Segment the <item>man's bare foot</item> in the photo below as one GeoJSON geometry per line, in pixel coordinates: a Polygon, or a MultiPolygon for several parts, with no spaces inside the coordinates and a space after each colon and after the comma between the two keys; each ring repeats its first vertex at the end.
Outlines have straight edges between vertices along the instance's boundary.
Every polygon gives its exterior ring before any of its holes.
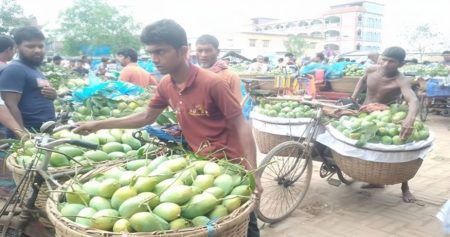
{"type": "Polygon", "coordinates": [[[402,194],[402,198],[404,202],[409,203],[414,203],[416,199],[415,198],[410,191],[409,188],[408,182],[403,182],[401,186],[402,194]]]}
{"type": "Polygon", "coordinates": [[[405,191],[402,191],[402,198],[405,203],[414,203],[416,199],[415,198],[409,190],[405,191]]]}
{"type": "Polygon", "coordinates": [[[384,185],[373,184],[367,183],[369,184],[365,184],[360,187],[364,189],[380,188],[384,188],[384,185]]]}

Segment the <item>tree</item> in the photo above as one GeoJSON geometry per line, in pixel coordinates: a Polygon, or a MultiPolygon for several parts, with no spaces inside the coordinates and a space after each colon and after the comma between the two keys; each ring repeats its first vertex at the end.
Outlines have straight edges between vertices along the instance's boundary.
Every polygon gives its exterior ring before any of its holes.
{"type": "Polygon", "coordinates": [[[61,25],[57,33],[62,36],[64,45],[63,50],[67,55],[79,55],[81,51],[91,51],[97,48],[103,48],[108,47],[114,52],[123,47],[128,47],[138,49],[140,45],[139,39],[137,35],[137,31],[140,26],[134,22],[132,16],[121,15],[118,9],[107,4],[106,0],[75,0],[74,5],[61,13],[59,18],[61,25]]]}
{"type": "Polygon", "coordinates": [[[295,35],[290,35],[289,34],[288,39],[285,43],[286,50],[291,53],[296,57],[299,57],[303,55],[306,49],[312,48],[311,47],[311,45],[307,42],[301,36],[295,35]]]}
{"type": "Polygon", "coordinates": [[[0,0],[0,34],[10,34],[14,28],[27,25],[33,24],[34,17],[31,16],[27,18],[24,14],[23,9],[15,0],[0,0]]]}
{"type": "Polygon", "coordinates": [[[408,44],[408,48],[412,50],[417,52],[421,62],[425,53],[438,50],[442,47],[443,41],[441,34],[434,31],[430,25],[426,23],[427,24],[423,24],[415,26],[411,29],[406,31],[407,32],[404,36],[408,44]]]}

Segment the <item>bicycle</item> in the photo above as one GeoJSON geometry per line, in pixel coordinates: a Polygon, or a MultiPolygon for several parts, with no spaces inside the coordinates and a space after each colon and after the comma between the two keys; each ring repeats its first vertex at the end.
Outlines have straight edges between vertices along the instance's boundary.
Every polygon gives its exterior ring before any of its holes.
{"type": "MultiPolygon", "coordinates": [[[[54,175],[50,175],[47,171],[51,154],[56,151],[52,149],[63,144],[69,144],[90,149],[97,149],[98,145],[75,139],[61,139],[55,140],[49,136],[54,132],[74,128],[73,125],[67,125],[56,127],[56,122],[50,121],[43,124],[40,129],[41,133],[34,136],[33,139],[38,152],[45,152],[45,155],[40,164],[38,164],[39,157],[36,155],[27,167],[24,176],[17,185],[12,194],[8,199],[0,211],[0,237],[11,236],[54,236],[51,230],[47,230],[38,220],[39,216],[46,216],[45,212],[36,208],[35,204],[41,187],[45,182],[50,192],[55,189],[52,187],[61,187],[57,179],[69,175],[74,175],[76,171],[61,173],[54,175]],[[29,196],[29,189],[31,185],[32,191],[29,196]]],[[[58,152],[77,163],[77,161],[62,153],[58,152]]]]}
{"type": "Polygon", "coordinates": [[[315,141],[316,136],[318,135],[323,111],[323,107],[329,107],[337,109],[345,109],[351,105],[339,106],[317,102],[301,101],[317,108],[316,116],[310,121],[303,133],[297,141],[288,141],[281,143],[273,148],[262,161],[256,174],[257,178],[261,178],[261,183],[265,191],[263,193],[256,209],[256,213],[259,219],[267,223],[275,223],[283,220],[289,216],[300,204],[305,197],[311,181],[313,166],[313,160],[322,162],[319,174],[321,178],[326,178],[331,185],[338,186],[342,183],[349,185],[354,181],[345,176],[333,160],[330,150],[325,146],[315,141]],[[338,175],[338,179],[333,179],[334,174],[338,175]]]}

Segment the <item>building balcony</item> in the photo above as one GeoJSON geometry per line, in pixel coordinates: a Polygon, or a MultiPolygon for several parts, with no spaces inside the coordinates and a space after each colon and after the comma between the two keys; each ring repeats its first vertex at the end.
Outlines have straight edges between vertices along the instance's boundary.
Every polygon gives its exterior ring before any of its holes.
{"type": "Polygon", "coordinates": [[[325,39],[327,42],[332,41],[340,41],[341,39],[341,37],[339,36],[326,36],[325,39]]]}
{"type": "Polygon", "coordinates": [[[337,23],[326,23],[325,26],[327,28],[336,28],[341,27],[341,23],[339,22],[337,23]]]}
{"type": "Polygon", "coordinates": [[[321,23],[319,24],[314,24],[310,25],[310,28],[315,29],[322,28],[323,26],[323,24],[321,23]]]}

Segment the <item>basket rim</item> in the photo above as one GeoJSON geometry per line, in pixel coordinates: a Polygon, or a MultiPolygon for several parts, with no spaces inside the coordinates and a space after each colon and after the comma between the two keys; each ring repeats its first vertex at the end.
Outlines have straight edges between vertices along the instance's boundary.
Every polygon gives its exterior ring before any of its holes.
{"type": "MultiPolygon", "coordinates": [[[[81,166],[77,164],[69,165],[70,166],[57,167],[53,167],[49,166],[47,170],[50,174],[56,174],[62,172],[68,171],[72,171],[74,168],[81,169],[85,168],[87,169],[92,168],[90,169],[94,170],[102,166],[108,165],[109,166],[113,166],[125,163],[134,159],[129,159],[125,157],[120,159],[112,160],[108,160],[97,162],[91,162],[93,163],[85,166],[81,166]]],[[[15,152],[13,153],[12,153],[5,159],[6,161],[7,168],[13,172],[20,174],[22,174],[25,172],[26,168],[19,165],[14,158],[18,157],[16,152],[15,152]]],[[[154,150],[157,155],[161,150],[162,149],[158,150],[154,150]]]]}
{"type": "MultiPolygon", "coordinates": [[[[434,137],[433,133],[430,132],[430,136],[428,137],[426,141],[428,141],[429,139],[430,144],[424,146],[419,148],[411,149],[405,149],[405,145],[407,145],[408,144],[396,145],[392,145],[395,146],[402,146],[401,148],[397,148],[393,147],[389,151],[384,151],[386,152],[394,152],[417,151],[426,149],[432,146],[433,145],[434,137]]],[[[339,134],[338,130],[333,127],[330,125],[326,125],[325,127],[329,134],[335,139],[348,145],[354,146],[357,147],[355,145],[351,143],[346,140],[343,140],[336,136],[339,134]]],[[[375,151],[383,151],[385,150],[378,150],[375,148],[368,147],[366,146],[361,146],[363,147],[358,147],[359,149],[375,151]]],[[[376,142],[372,144],[376,145],[376,142]]],[[[360,159],[362,158],[354,157],[360,159]]]]}

